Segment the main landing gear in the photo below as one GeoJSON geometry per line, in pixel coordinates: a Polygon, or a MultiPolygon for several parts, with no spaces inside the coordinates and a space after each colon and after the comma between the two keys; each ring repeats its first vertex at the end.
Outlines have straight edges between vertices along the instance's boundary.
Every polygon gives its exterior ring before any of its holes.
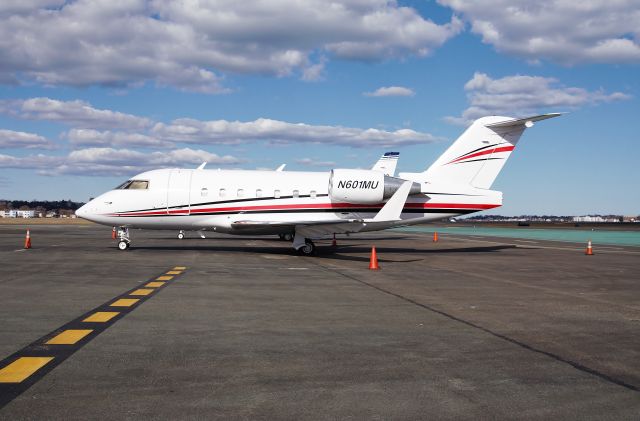
{"type": "Polygon", "coordinates": [[[123,251],[128,249],[130,246],[131,240],[130,242],[129,232],[127,227],[119,227],[118,230],[118,246],[119,250],[123,251]]]}
{"type": "Polygon", "coordinates": [[[309,256],[314,255],[316,251],[316,247],[312,240],[308,238],[304,237],[304,235],[298,231],[294,235],[292,246],[296,249],[298,253],[302,255],[309,256]]]}
{"type": "Polygon", "coordinates": [[[299,253],[306,256],[311,256],[315,254],[316,248],[316,247],[312,240],[311,240],[307,238],[305,240],[305,244],[299,248],[297,249],[298,253],[299,253]]]}
{"type": "Polygon", "coordinates": [[[287,233],[283,234],[279,234],[279,238],[284,241],[291,241],[294,239],[294,235],[291,233],[287,233]]]}

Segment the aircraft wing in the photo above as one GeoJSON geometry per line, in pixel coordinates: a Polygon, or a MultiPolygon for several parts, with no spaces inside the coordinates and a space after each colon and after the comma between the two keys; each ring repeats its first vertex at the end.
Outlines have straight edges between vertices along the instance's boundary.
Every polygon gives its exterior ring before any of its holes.
{"type": "Polygon", "coordinates": [[[317,221],[301,220],[285,221],[250,221],[252,220],[237,221],[231,224],[232,229],[239,231],[260,232],[272,232],[277,230],[284,231],[288,230],[295,231],[297,236],[301,236],[301,238],[317,238],[336,233],[350,233],[360,231],[367,224],[361,219],[333,219],[335,220],[317,221]]]}
{"type": "Polygon", "coordinates": [[[331,225],[338,225],[365,222],[361,219],[335,219],[333,220],[320,221],[304,220],[280,221],[260,221],[246,220],[236,221],[231,224],[232,229],[240,231],[243,230],[251,230],[263,228],[283,228],[290,227],[316,225],[320,226],[331,225]]]}

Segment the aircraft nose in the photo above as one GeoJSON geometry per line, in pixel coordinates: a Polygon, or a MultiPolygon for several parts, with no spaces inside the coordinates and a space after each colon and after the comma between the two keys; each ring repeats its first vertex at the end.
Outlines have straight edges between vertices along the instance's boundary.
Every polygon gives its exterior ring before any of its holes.
{"type": "Polygon", "coordinates": [[[82,218],[86,218],[86,217],[88,214],[88,204],[85,204],[76,210],[75,213],[76,216],[82,218]]]}

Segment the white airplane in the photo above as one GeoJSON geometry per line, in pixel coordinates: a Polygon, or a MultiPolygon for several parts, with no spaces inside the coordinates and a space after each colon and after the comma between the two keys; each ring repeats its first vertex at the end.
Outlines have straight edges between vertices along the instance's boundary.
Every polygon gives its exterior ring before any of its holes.
{"type": "Polygon", "coordinates": [[[126,250],[130,245],[129,228],[168,230],[184,229],[246,235],[293,235],[293,247],[304,255],[314,254],[316,248],[312,240],[334,234],[373,231],[428,222],[495,208],[502,205],[502,193],[489,189],[524,131],[536,122],[561,115],[553,113],[517,119],[508,117],[492,116],[478,119],[423,173],[401,173],[396,178],[378,170],[350,169],[335,169],[325,172],[182,169],[160,169],[142,173],[94,199],[77,210],[77,216],[101,224],[118,227],[119,249],[126,250]]]}

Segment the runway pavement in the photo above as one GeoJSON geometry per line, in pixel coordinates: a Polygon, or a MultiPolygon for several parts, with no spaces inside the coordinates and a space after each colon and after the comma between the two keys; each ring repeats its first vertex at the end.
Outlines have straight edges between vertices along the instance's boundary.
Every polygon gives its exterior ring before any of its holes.
{"type": "Polygon", "coordinates": [[[179,241],[175,232],[132,231],[133,249],[118,251],[107,226],[34,226],[31,230],[33,249],[23,250],[25,226],[0,226],[0,298],[0,419],[551,419],[638,419],[640,402],[640,247],[594,247],[595,256],[585,256],[582,244],[484,237],[442,236],[436,244],[428,234],[381,232],[338,239],[338,248],[320,241],[318,257],[298,257],[287,243],[270,238],[212,235],[202,240],[194,233],[179,241]],[[375,244],[382,270],[368,271],[369,251],[375,244]]]}

